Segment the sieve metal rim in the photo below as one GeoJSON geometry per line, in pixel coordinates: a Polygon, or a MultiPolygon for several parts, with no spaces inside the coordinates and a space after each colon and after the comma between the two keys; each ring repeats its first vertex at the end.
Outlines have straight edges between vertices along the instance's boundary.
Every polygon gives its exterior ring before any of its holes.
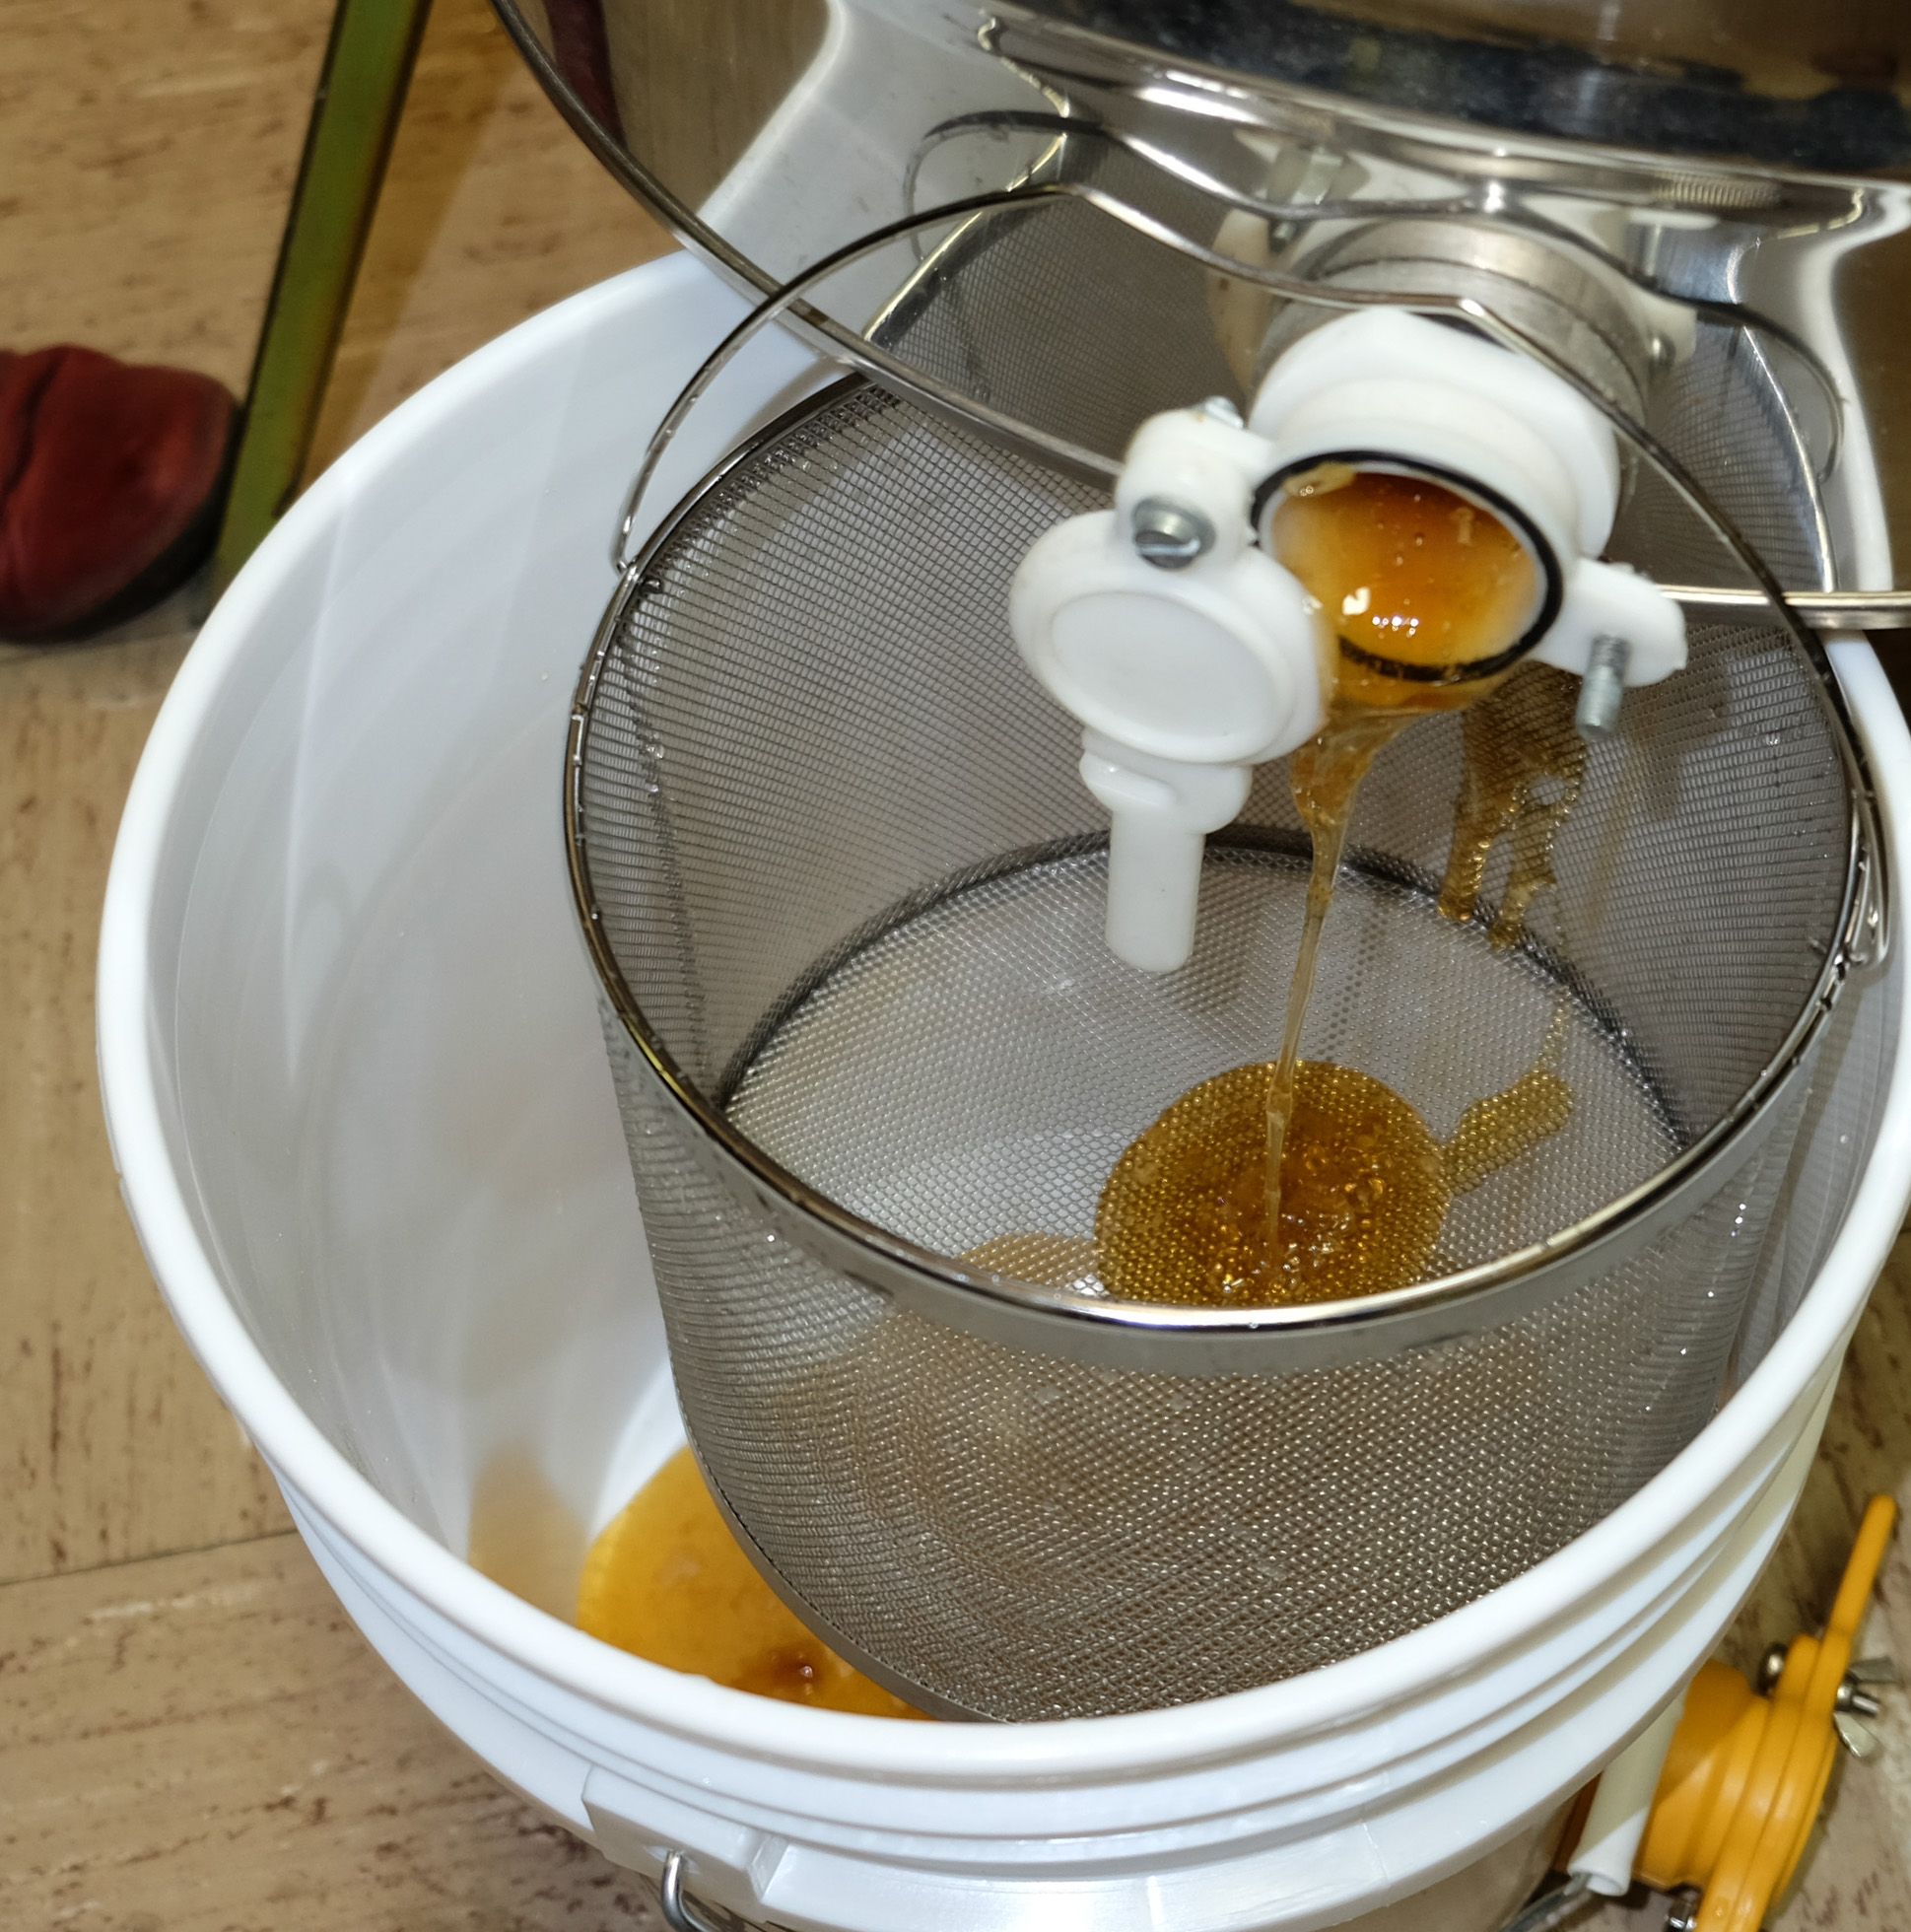
{"type": "MultiPolygon", "coordinates": [[[[1071,1296],[998,1272],[972,1269],[862,1218],[771,1159],[687,1076],[643,1013],[608,943],[590,872],[581,782],[601,674],[634,604],[648,593],[650,566],[717,487],[746,462],[856,392],[875,387],[889,408],[910,405],[857,373],[817,389],[730,449],[667,514],[625,566],[580,670],[568,727],[562,803],[567,862],[576,909],[603,992],[647,1072],[694,1131],[687,1141],[716,1179],[784,1228],[797,1247],[871,1290],[941,1322],[1005,1344],[1105,1366],[1193,1374],[1297,1371],[1343,1364],[1463,1338],[1511,1321],[1617,1267],[1713,1197],[1762,1142],[1796,1084],[1809,1073],[1812,1048],[1849,972],[1871,964],[1861,951],[1875,876],[1854,773],[1855,743],[1838,746],[1849,807],[1846,875],[1834,941],[1797,1019],[1766,1065],[1720,1120],[1646,1181],[1546,1240],[1458,1273],[1360,1299],[1235,1310],[1071,1296]]],[[[1774,627],[1809,662],[1816,684],[1835,690],[1835,674],[1813,639],[1774,627]]],[[[1845,731],[1842,706],[1827,703],[1820,710],[1833,735],[1845,731]]]]}
{"type": "MultiPolygon", "coordinates": [[[[711,1089],[716,1105],[725,1112],[737,1100],[753,1067],[785,1026],[860,956],[927,913],[946,906],[979,887],[1106,853],[1110,841],[1106,832],[1066,835],[994,857],[917,890],[878,912],[806,968],[766,1009],[730,1057],[711,1089]]],[[[1652,1071],[1625,1042],[1618,1015],[1592,983],[1553,947],[1529,932],[1514,956],[1571,999],[1626,1070],[1669,1138],[1678,1138],[1677,1113],[1652,1071]]],[[[1207,861],[1218,864],[1285,862],[1305,881],[1312,850],[1305,829],[1234,822],[1206,835],[1207,861]]],[[[1443,881],[1378,849],[1351,844],[1344,849],[1337,876],[1340,884],[1436,907],[1443,881]]],[[[1464,925],[1489,934],[1499,909],[1483,899],[1464,925]]]]}

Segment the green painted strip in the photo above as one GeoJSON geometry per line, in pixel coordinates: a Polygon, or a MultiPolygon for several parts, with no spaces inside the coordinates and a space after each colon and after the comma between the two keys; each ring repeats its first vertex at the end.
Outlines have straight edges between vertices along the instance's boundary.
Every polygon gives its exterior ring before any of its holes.
{"type": "Polygon", "coordinates": [[[222,591],[291,502],[302,478],[429,10],[429,0],[339,0],[251,377],[245,422],[214,563],[214,591],[222,591]]]}

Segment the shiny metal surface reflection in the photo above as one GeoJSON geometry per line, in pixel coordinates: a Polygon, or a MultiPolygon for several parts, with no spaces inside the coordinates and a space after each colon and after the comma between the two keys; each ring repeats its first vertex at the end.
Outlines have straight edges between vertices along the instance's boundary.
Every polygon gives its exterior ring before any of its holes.
{"type": "MultiPolygon", "coordinates": [[[[1299,0],[1087,0],[982,8],[891,0],[497,0],[545,85],[604,161],[693,244],[741,283],[767,293],[871,231],[978,194],[1061,181],[1083,183],[1201,249],[1321,285],[1472,297],[1548,343],[1727,496],[1747,452],[1720,446],[1716,423],[1740,421],[1747,384],[1762,394],[1761,498],[1734,512],[1788,588],[1880,592],[1894,585],[1893,550],[1911,548],[1911,361],[1898,346],[1911,270],[1911,10],[1890,3],[1785,9],[1771,0],[1355,0],[1311,6],[1299,0]]],[[[1241,394],[1283,341],[1324,312],[1205,267],[1076,199],[1054,198],[929,225],[808,288],[792,313],[849,345],[866,337],[897,363],[1047,434],[1113,455],[1149,411],[1209,392],[1241,394]]],[[[1730,586],[1744,574],[1694,549],[1692,582],[1730,586]]]]}

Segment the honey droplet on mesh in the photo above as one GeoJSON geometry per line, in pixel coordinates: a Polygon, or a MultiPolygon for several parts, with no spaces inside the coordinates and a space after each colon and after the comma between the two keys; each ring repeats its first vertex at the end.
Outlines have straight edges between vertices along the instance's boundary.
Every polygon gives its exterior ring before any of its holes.
{"type": "Polygon", "coordinates": [[[959,1258],[963,1263],[1059,1290],[1100,1293],[1096,1245],[1090,1240],[1042,1232],[1018,1231],[992,1237],[965,1251],[959,1258]]]}
{"type": "Polygon", "coordinates": [[[1301,1061],[1281,1165],[1278,1240],[1267,1242],[1266,1101],[1271,1067],[1256,1062],[1205,1080],[1176,1101],[1121,1156],[1104,1187],[1095,1221],[1103,1283],[1109,1292],[1136,1300],[1218,1306],[1277,1305],[1363,1296],[1409,1284],[1423,1276],[1449,1204],[1441,1150],[1416,1111],[1385,1084],[1351,1069],[1301,1061]]]}

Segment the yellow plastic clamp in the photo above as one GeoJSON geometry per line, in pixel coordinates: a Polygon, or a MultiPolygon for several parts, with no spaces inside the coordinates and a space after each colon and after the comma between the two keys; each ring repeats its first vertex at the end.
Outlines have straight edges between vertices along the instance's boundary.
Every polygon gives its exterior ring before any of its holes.
{"type": "Polygon", "coordinates": [[[1856,1639],[1898,1511],[1890,1496],[1871,1498],[1822,1638],[1799,1634],[1785,1653],[1783,1669],[1768,1695],[1758,1693],[1740,1672],[1715,1662],[1703,1666],[1691,1685],[1662,1774],[1635,1868],[1636,1876],[1664,1891],[1691,1885],[1703,1889],[1696,1932],[1755,1932],[1794,1872],[1815,1820],[1839,1746],[1834,1716],[1856,1639]]]}

